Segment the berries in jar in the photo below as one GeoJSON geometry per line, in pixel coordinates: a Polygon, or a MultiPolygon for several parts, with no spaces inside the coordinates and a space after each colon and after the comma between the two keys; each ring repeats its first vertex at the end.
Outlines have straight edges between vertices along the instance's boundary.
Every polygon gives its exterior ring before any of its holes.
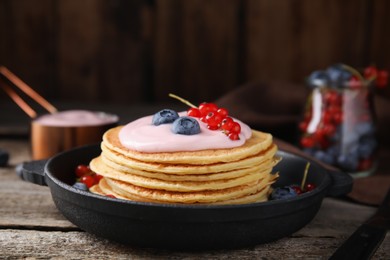
{"type": "Polygon", "coordinates": [[[299,126],[301,132],[300,145],[304,151],[319,160],[339,168],[347,172],[353,173],[357,176],[370,174],[374,170],[375,160],[375,152],[378,144],[375,133],[375,116],[373,104],[373,91],[375,86],[382,87],[387,84],[387,72],[378,70],[372,66],[362,74],[355,69],[345,64],[336,64],[324,70],[313,72],[307,79],[307,84],[311,89],[311,93],[307,100],[302,119],[299,126]]]}

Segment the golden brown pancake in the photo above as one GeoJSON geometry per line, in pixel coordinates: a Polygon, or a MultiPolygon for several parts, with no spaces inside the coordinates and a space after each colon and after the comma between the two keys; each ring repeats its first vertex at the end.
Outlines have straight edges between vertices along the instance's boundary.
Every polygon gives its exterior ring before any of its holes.
{"type": "Polygon", "coordinates": [[[189,204],[236,204],[266,201],[271,189],[270,185],[276,181],[278,174],[273,174],[272,170],[279,160],[275,156],[278,147],[273,143],[271,134],[255,131],[252,135],[242,146],[228,149],[214,149],[195,151],[188,151],[145,153],[129,149],[121,145],[118,135],[121,127],[117,127],[107,131],[104,135],[101,145],[102,151],[101,155],[91,160],[90,165],[91,169],[104,177],[99,183],[90,189],[94,193],[105,195],[109,194],[122,199],[145,202],[162,203],[189,204]]]}

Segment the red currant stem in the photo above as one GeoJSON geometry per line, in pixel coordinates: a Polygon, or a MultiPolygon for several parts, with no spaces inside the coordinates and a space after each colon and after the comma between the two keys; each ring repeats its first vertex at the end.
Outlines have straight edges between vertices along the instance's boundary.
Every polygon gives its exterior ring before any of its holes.
{"type": "Polygon", "coordinates": [[[310,162],[307,162],[305,169],[304,174],[301,185],[301,190],[304,191],[305,189],[305,185],[307,177],[308,171],[310,166],[310,162]]]}
{"type": "Polygon", "coordinates": [[[169,97],[175,98],[176,99],[189,106],[193,108],[197,108],[197,107],[188,101],[178,96],[171,93],[169,93],[169,97]]]}
{"type": "Polygon", "coordinates": [[[343,67],[354,75],[358,77],[358,79],[362,82],[364,82],[364,78],[359,71],[352,67],[348,65],[344,64],[342,64],[343,67]]]}

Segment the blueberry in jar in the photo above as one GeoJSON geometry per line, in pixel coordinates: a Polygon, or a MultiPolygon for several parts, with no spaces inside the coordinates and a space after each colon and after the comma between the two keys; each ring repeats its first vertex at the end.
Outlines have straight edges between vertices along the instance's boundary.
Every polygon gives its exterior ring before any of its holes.
{"type": "Polygon", "coordinates": [[[330,66],[326,71],[330,79],[330,82],[333,87],[341,86],[346,82],[347,82],[351,79],[352,75],[348,70],[347,71],[343,65],[344,64],[337,64],[330,66]]]}

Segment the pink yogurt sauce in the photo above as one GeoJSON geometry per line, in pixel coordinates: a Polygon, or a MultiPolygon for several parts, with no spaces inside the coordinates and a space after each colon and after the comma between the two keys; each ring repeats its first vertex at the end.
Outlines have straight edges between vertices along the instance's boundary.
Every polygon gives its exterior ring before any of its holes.
{"type": "MultiPolygon", "coordinates": [[[[213,131],[208,129],[207,128],[206,124],[197,119],[199,123],[201,131],[199,134],[193,135],[188,135],[174,134],[171,130],[172,124],[164,124],[157,126],[152,124],[152,116],[147,116],[129,123],[122,128],[119,133],[119,139],[122,145],[127,148],[133,150],[150,153],[157,152],[195,151],[199,150],[231,148],[237,147],[243,145],[247,139],[251,138],[252,132],[249,126],[238,120],[233,119],[241,125],[240,140],[231,141],[222,131],[218,130],[213,131]]],[[[187,112],[180,112],[179,116],[185,116],[187,112]]]]}
{"type": "Polygon", "coordinates": [[[69,110],[65,111],[61,111],[53,114],[46,114],[41,116],[34,120],[35,122],[45,126],[62,127],[67,127],[90,126],[96,126],[114,123],[118,122],[118,117],[115,115],[109,114],[102,112],[95,112],[83,110],[69,110]]]}

